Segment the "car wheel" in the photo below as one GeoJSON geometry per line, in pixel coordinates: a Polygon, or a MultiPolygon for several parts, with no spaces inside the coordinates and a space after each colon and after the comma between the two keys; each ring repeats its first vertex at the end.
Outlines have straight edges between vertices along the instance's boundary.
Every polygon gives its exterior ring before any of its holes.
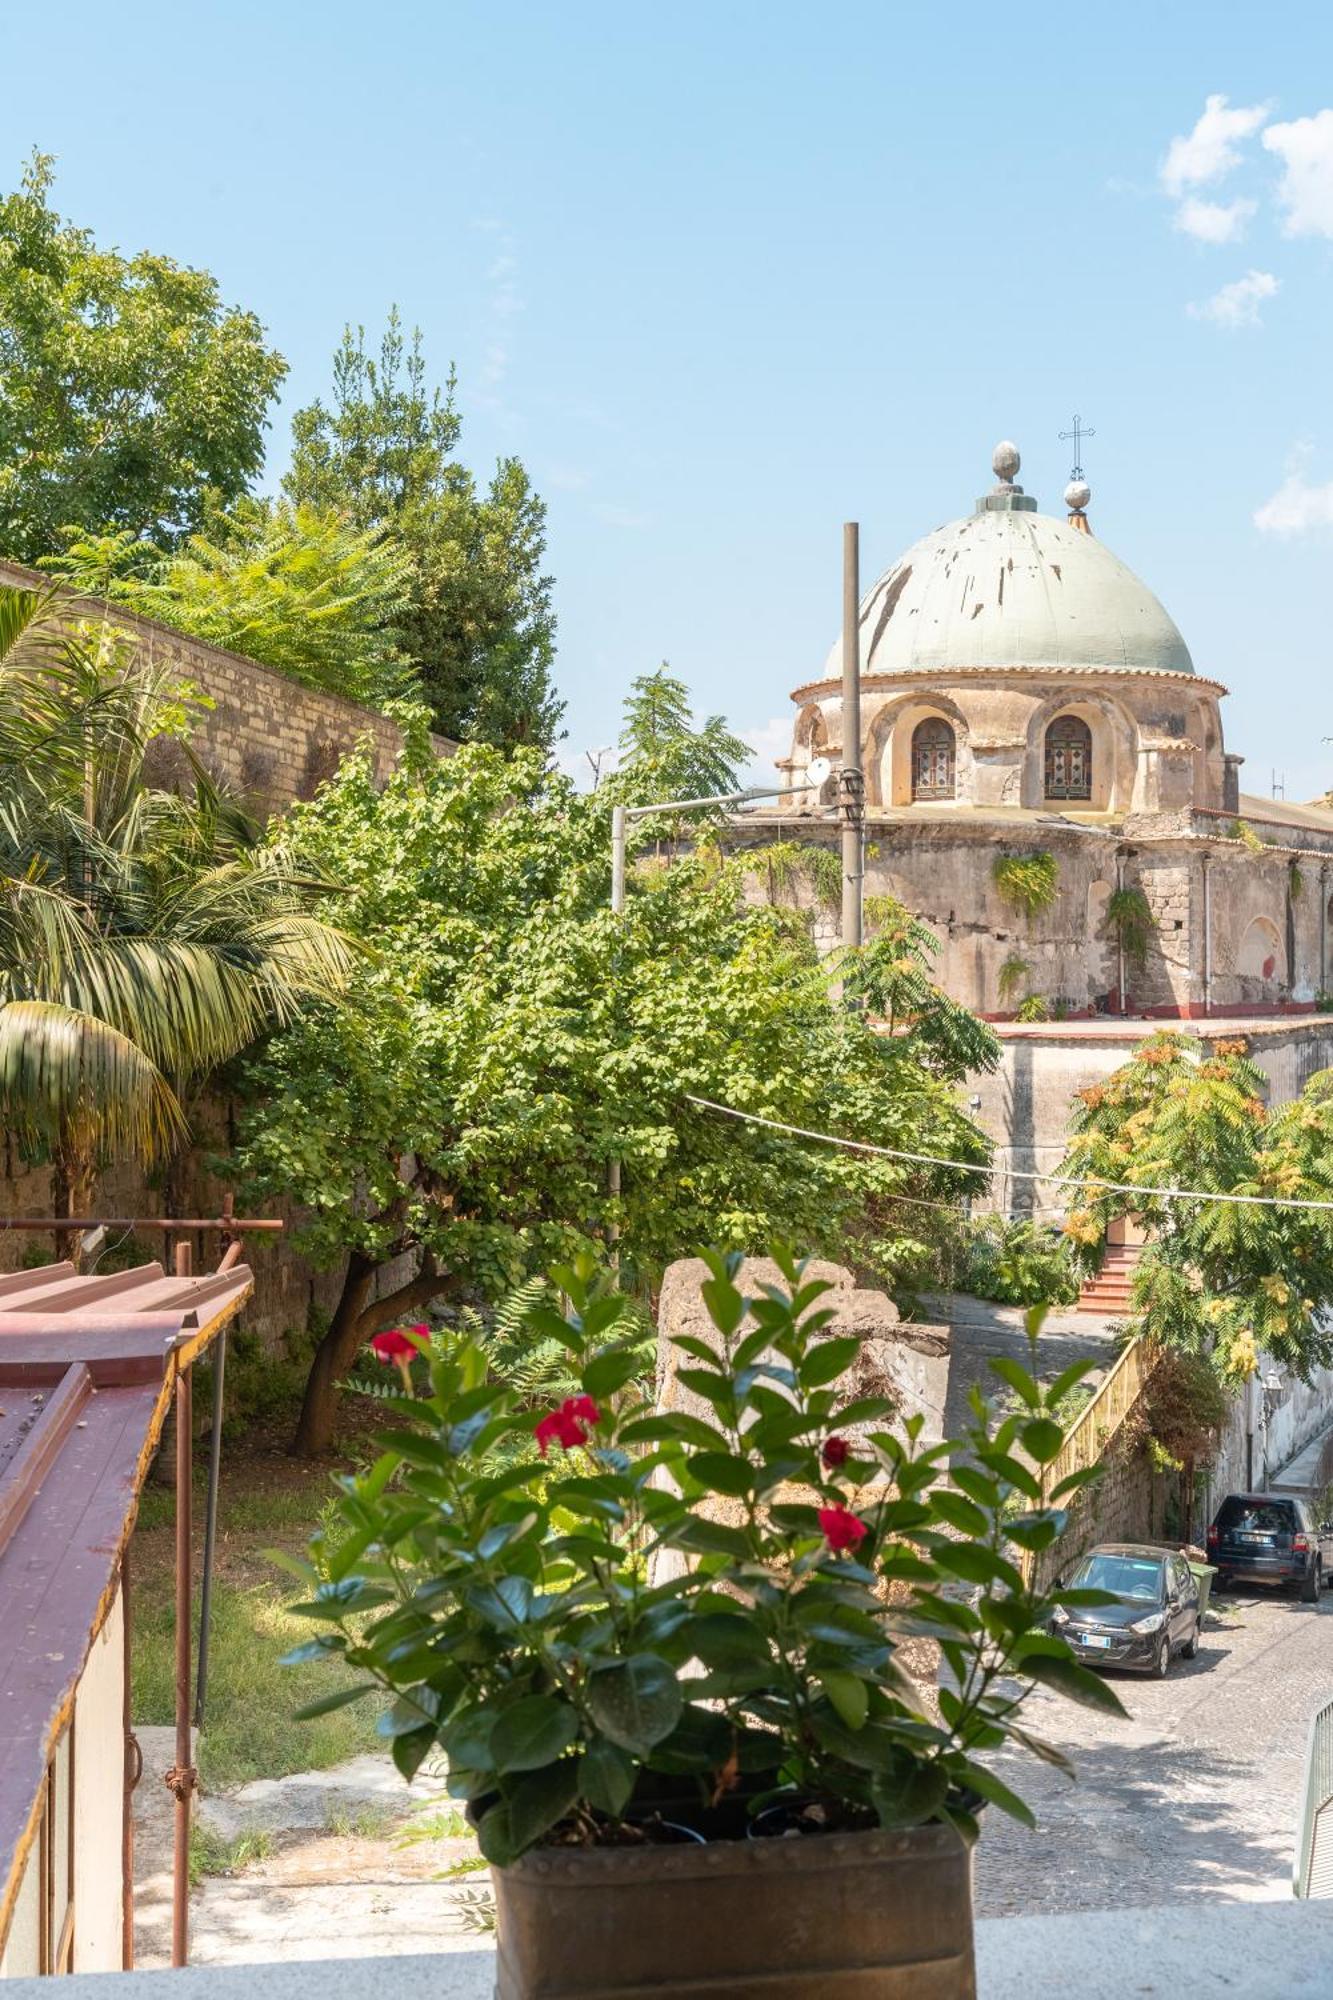
{"type": "Polygon", "coordinates": [[[1201,1622],[1196,1615],[1191,1637],[1183,1649],[1182,1657],[1187,1660],[1194,1660],[1198,1655],[1201,1638],[1201,1622]]]}
{"type": "Polygon", "coordinates": [[[1171,1658],[1171,1651],[1169,1635],[1163,1631],[1154,1659],[1151,1672],[1154,1679],[1163,1680],[1167,1677],[1171,1658]]]}
{"type": "Polygon", "coordinates": [[[1317,1603],[1321,1587],[1321,1569],[1317,1560],[1315,1564],[1306,1574],[1302,1580],[1300,1593],[1302,1603],[1317,1603]]]}

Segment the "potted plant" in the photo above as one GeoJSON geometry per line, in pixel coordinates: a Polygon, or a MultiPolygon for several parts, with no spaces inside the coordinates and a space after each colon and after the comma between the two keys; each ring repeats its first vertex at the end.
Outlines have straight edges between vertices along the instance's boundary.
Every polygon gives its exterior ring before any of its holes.
{"type": "MultiPolygon", "coordinates": [[[[1014,1362],[996,1363],[1020,1407],[993,1424],[981,1400],[962,1440],[923,1447],[919,1418],[893,1429],[891,1401],[842,1393],[859,1341],[836,1335],[802,1264],[776,1252],[787,1285],[749,1299],[735,1285],[740,1259],[712,1253],[704,1292],[717,1342],[682,1338],[681,1381],[710,1415],[658,1412],[642,1385],[642,1338],[626,1334],[622,1301],[587,1264],[554,1273],[569,1309],[535,1308],[532,1331],[565,1347],[578,1390],[536,1419],[466,1340],[420,1336],[422,1393],[385,1399],[402,1420],[367,1473],[344,1482],[333,1520],[311,1547],[309,1615],[322,1629],[298,1657],[336,1656],[364,1677],[315,1708],[387,1688],[383,1726],[405,1777],[442,1750],[451,1793],[466,1801],[496,1884],[498,1985],[501,1998],[648,1994],[795,2000],[818,1980],[841,1995],[956,2000],[973,1993],[970,1850],[983,1804],[1032,1817],[984,1756],[1010,1740],[1060,1762],[1024,1725],[1024,1703],[1036,1682],[1119,1713],[1117,1697],[1047,1627],[1056,1605],[1107,1601],[1102,1594],[1026,1587],[1016,1552],[1045,1550],[1064,1524],[1058,1506],[1041,1504],[1040,1471],[1063,1441],[1051,1409],[1082,1372],[1076,1364],[1045,1391],[1014,1362]],[[924,1691],[902,1668],[901,1644],[923,1636],[939,1645],[939,1690],[924,1691]]],[[[1055,1503],[1092,1476],[1080,1472],[1054,1488],[1055,1503]]]]}

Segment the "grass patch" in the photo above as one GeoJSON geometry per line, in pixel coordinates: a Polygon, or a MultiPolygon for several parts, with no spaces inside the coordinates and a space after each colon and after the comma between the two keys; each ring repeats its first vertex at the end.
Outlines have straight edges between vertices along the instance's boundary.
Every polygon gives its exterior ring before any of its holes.
{"type": "Polygon", "coordinates": [[[192,1822],[190,1831],[189,1870],[190,1887],[195,1888],[205,1877],[233,1874],[253,1862],[267,1859],[272,1851],[272,1838],[268,1830],[258,1829],[247,1832],[228,1840],[196,1818],[192,1822]]]}
{"type": "MultiPolygon", "coordinates": [[[[261,1584],[238,1587],[221,1577],[215,1579],[206,1713],[197,1756],[202,1782],[210,1790],[242,1783],[257,1777],[278,1778],[300,1770],[324,1769],[358,1753],[385,1746],[375,1733],[376,1710],[372,1700],[342,1708],[308,1722],[295,1721],[295,1710],[356,1678],[336,1665],[314,1662],[290,1668],[280,1666],[281,1655],[312,1635],[310,1623],[292,1617],[285,1606],[285,1586],[261,1584]]],[[[174,1606],[141,1590],[135,1606],[133,1709],[136,1721],[168,1725],[174,1714],[174,1606]]]]}
{"type": "MultiPolygon", "coordinates": [[[[202,1782],[209,1790],[310,1769],[324,1769],[358,1753],[386,1747],[374,1730],[378,1709],[372,1697],[308,1722],[295,1721],[295,1710],[355,1678],[335,1663],[313,1662],[291,1668],[280,1667],[281,1656],[312,1635],[315,1627],[287,1611],[300,1589],[265,1557],[267,1548],[302,1550],[330,1494],[330,1467],[294,1463],[280,1449],[254,1447],[249,1454],[224,1450],[205,1723],[199,1739],[198,1760],[202,1782]]],[[[174,1492],[150,1482],[142,1494],[134,1542],[133,1713],[142,1724],[170,1724],[174,1715],[174,1492]]],[[[206,1487],[201,1467],[194,1486],[195,1570],[195,1644],[198,1630],[198,1588],[206,1487]]]]}

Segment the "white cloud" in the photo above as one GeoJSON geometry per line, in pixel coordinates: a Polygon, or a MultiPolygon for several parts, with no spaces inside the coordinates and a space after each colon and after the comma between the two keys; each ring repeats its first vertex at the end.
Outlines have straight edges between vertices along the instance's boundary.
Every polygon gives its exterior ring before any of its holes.
{"type": "Polygon", "coordinates": [[[786,758],[791,752],[794,722],[795,718],[793,713],[774,717],[763,723],[752,727],[738,729],[737,734],[753,752],[752,765],[749,774],[756,782],[773,778],[779,758],[786,758]]]}
{"type": "Polygon", "coordinates": [[[1242,197],[1228,203],[1217,203],[1190,196],[1179,205],[1175,217],[1176,228],[1202,242],[1219,245],[1238,240],[1244,233],[1245,227],[1257,210],[1257,202],[1242,197]]]}
{"type": "Polygon", "coordinates": [[[599,503],[594,504],[591,510],[594,518],[604,525],[631,531],[642,531],[654,526],[654,518],[651,514],[613,503],[599,503]]]}
{"type": "Polygon", "coordinates": [[[1301,447],[1290,457],[1283,485],[1252,515],[1255,525],[1261,533],[1279,536],[1297,536],[1319,529],[1333,528],[1333,482],[1322,485],[1311,484],[1306,478],[1304,469],[1309,457],[1309,447],[1301,447]]]}
{"type": "Polygon", "coordinates": [[[1209,321],[1216,325],[1229,329],[1261,325],[1260,304],[1276,295],[1281,283],[1273,274],[1252,269],[1244,277],[1224,286],[1208,300],[1189,304],[1187,310],[1192,317],[1209,321]]]}
{"type": "Polygon", "coordinates": [[[1285,212],[1284,227],[1286,235],[1321,235],[1333,238],[1333,109],[1325,108],[1312,116],[1270,126],[1263,132],[1263,145],[1283,162],[1284,171],[1276,193],[1285,212]]]}
{"type": "Polygon", "coordinates": [[[1250,138],[1264,122],[1269,106],[1231,107],[1225,94],[1208,95],[1204,110],[1190,133],[1173,137],[1160,173],[1166,193],[1177,199],[1188,189],[1220,180],[1239,163],[1240,155],[1235,142],[1250,138]]]}

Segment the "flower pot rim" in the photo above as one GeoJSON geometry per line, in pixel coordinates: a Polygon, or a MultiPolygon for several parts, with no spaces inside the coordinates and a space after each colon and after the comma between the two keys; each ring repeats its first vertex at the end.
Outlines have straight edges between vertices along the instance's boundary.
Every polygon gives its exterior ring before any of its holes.
{"type": "Polygon", "coordinates": [[[733,1839],[677,1845],[536,1847],[496,1872],[509,1879],[558,1881],[567,1886],[599,1887],[639,1875],[686,1880],[721,1874],[749,1875],[758,1871],[821,1872],[904,1859],[949,1861],[967,1849],[958,1829],[947,1823],[926,1822],[902,1829],[873,1828],[784,1839],[733,1839]]]}

